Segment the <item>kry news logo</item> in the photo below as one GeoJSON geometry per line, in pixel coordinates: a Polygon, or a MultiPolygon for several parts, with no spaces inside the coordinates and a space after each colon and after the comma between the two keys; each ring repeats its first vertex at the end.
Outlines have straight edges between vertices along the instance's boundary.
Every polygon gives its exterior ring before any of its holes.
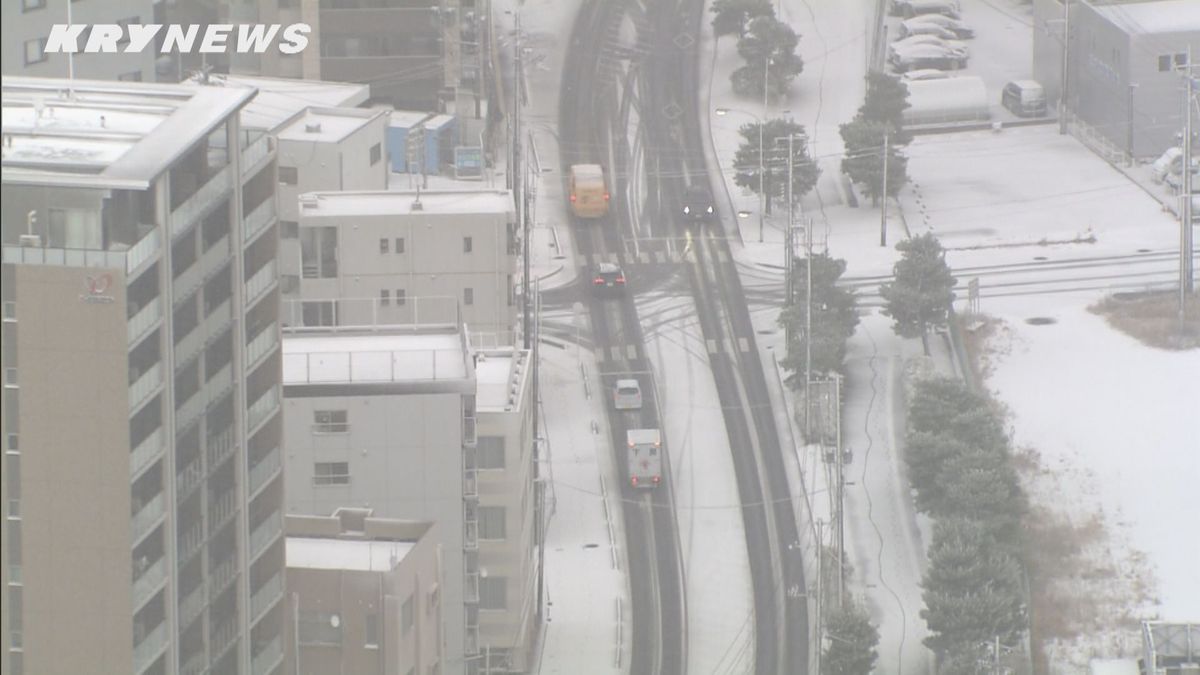
{"type": "Polygon", "coordinates": [[[153,51],[159,32],[163,33],[159,52],[212,53],[263,53],[274,44],[282,54],[295,54],[307,48],[311,26],[302,22],[285,26],[278,24],[210,24],[205,27],[201,36],[201,25],[126,24],[53,24],[44,51],[48,53],[139,53],[149,48],[153,51]],[[82,45],[80,39],[86,31],[88,36],[82,45]]]}

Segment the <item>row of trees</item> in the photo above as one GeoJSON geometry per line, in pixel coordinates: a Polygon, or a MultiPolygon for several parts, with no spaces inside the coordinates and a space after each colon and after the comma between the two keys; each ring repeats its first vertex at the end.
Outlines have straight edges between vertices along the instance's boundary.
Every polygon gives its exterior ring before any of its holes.
{"type": "Polygon", "coordinates": [[[788,335],[787,353],[781,364],[791,375],[791,382],[796,383],[798,377],[803,377],[807,357],[806,344],[810,337],[806,335],[808,263],[812,263],[811,361],[814,374],[838,372],[841,368],[846,350],[846,343],[853,334],[859,320],[856,308],[856,298],[852,291],[836,285],[846,268],[845,260],[832,258],[826,253],[818,253],[809,258],[796,258],[793,263],[793,274],[796,302],[783,308],[778,321],[788,335]]]}
{"type": "Polygon", "coordinates": [[[907,183],[907,159],[901,151],[911,140],[911,134],[904,131],[902,113],[909,106],[907,86],[896,77],[882,72],[873,71],[868,74],[865,100],[854,119],[839,128],[846,149],[841,169],[855,183],[861,185],[874,204],[883,196],[885,168],[887,196],[895,196],[901,187],[907,183]]]}
{"type": "Polygon", "coordinates": [[[785,95],[791,83],[803,70],[803,61],[796,53],[799,37],[791,27],[777,19],[770,0],[715,0],[710,10],[715,14],[712,24],[715,36],[738,35],[738,51],[746,63],[731,74],[733,90],[739,95],[761,97],[765,94],[775,97],[785,95]]]}
{"type": "Polygon", "coordinates": [[[1018,551],[1019,525],[1026,503],[1010,461],[1008,441],[1000,417],[987,400],[958,380],[937,378],[918,382],[909,407],[906,459],[918,509],[936,519],[929,552],[929,565],[923,581],[924,618],[932,634],[924,642],[942,657],[942,675],[975,675],[983,649],[997,638],[1005,645],[1015,645],[1026,626],[1018,551]]]}

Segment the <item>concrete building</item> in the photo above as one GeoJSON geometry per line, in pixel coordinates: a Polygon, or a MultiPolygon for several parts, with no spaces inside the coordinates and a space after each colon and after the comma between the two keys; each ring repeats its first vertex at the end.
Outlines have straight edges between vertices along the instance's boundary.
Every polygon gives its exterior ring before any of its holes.
{"type": "Polygon", "coordinates": [[[294,624],[287,632],[284,673],[299,675],[326,675],[330,673],[352,673],[356,675],[396,675],[440,673],[445,656],[441,638],[442,609],[441,550],[437,544],[434,524],[376,518],[369,509],[340,509],[332,516],[287,516],[287,615],[294,624]]]}
{"type": "Polygon", "coordinates": [[[21,78],[3,78],[3,430],[6,441],[4,495],[10,516],[3,534],[3,636],[7,673],[275,673],[282,662],[283,582],[280,374],[275,212],[275,150],[271,138],[241,130],[237,113],[255,93],[252,89],[73,81],[21,78]]]}
{"type": "Polygon", "coordinates": [[[236,74],[212,74],[207,77],[197,76],[185,80],[185,84],[196,86],[255,88],[259,92],[241,111],[241,122],[243,127],[260,129],[275,134],[295,117],[309,107],[326,108],[354,108],[362,106],[369,100],[369,85],[361,84],[255,76],[236,74]]]}
{"type": "Polygon", "coordinates": [[[287,333],[283,359],[287,453],[288,513],[327,515],[342,507],[369,508],[380,517],[437,522],[436,543],[444,550],[442,598],[445,654],[443,673],[467,673],[465,659],[478,653],[478,624],[468,624],[468,611],[478,612],[478,536],[473,520],[477,498],[467,494],[466,485],[474,478],[466,459],[476,444],[475,379],[467,335],[454,328],[431,328],[371,334],[321,332],[287,333]]]}
{"type": "Polygon", "coordinates": [[[72,69],[76,78],[89,79],[140,81],[155,81],[156,50],[148,49],[138,53],[77,53],[70,60],[67,54],[44,52],[52,24],[75,24],[116,23],[125,24],[154,23],[156,2],[152,0],[89,0],[85,2],[63,2],[59,0],[7,0],[0,4],[0,18],[4,27],[4,39],[0,48],[0,68],[5,76],[58,77],[67,78],[72,69]]]}
{"type": "Polygon", "coordinates": [[[528,672],[532,665],[532,651],[540,626],[541,615],[537,604],[538,559],[535,553],[539,533],[534,522],[541,496],[535,483],[533,412],[531,361],[529,352],[509,347],[476,351],[475,370],[477,387],[478,445],[475,455],[477,468],[480,584],[479,627],[483,673],[528,672]]]}
{"type": "Polygon", "coordinates": [[[510,344],[518,313],[513,283],[517,272],[518,234],[513,201],[508,191],[482,188],[475,190],[416,192],[320,192],[301,195],[299,225],[302,273],[299,285],[299,303],[285,303],[284,313],[286,325],[363,325],[429,323],[466,324],[473,336],[498,344],[510,344]]]}
{"type": "MultiPolygon", "coordinates": [[[[1097,149],[1108,150],[1111,157],[1130,153],[1137,158],[1156,157],[1168,148],[1179,144],[1183,127],[1183,80],[1178,69],[1186,65],[1189,47],[1195,60],[1200,58],[1200,4],[1192,0],[1071,0],[1071,9],[1066,104],[1077,134],[1087,137],[1097,149]]],[[[1034,29],[1034,77],[1045,86],[1048,102],[1061,100],[1064,12],[1062,0],[1033,0],[1034,29]]]]}

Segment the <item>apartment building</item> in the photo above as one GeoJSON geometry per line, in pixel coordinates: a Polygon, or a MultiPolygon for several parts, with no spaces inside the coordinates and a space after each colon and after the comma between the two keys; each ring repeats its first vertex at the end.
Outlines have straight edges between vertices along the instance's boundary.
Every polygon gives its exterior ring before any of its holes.
{"type": "Polygon", "coordinates": [[[353,108],[307,108],[294,115],[275,131],[279,150],[279,195],[281,230],[280,260],[283,297],[292,302],[300,300],[300,282],[302,269],[301,240],[299,229],[299,195],[317,190],[384,190],[387,186],[389,169],[386,156],[385,141],[388,115],[386,110],[353,108]]]}
{"type": "Polygon", "coordinates": [[[275,211],[275,152],[272,138],[240,128],[238,113],[254,95],[254,89],[5,77],[2,83],[3,127],[3,427],[6,451],[2,501],[8,506],[0,589],[5,673],[277,673],[283,662],[283,573],[280,370],[275,211]]]}
{"type": "Polygon", "coordinates": [[[478,653],[478,605],[479,601],[478,538],[473,519],[478,501],[473,489],[474,471],[469,462],[476,444],[476,413],[474,369],[466,332],[451,326],[416,326],[353,332],[322,330],[285,333],[283,351],[284,419],[287,441],[287,507],[290,514],[328,515],[343,507],[368,508],[381,517],[436,522],[436,542],[444,552],[442,597],[445,653],[443,672],[450,674],[470,672],[467,659],[478,653]]]}
{"type": "Polygon", "coordinates": [[[431,522],[405,521],[375,517],[370,509],[339,509],[331,516],[287,516],[286,523],[288,617],[296,623],[287,632],[284,673],[299,675],[326,675],[330,673],[352,673],[356,675],[396,675],[440,673],[445,656],[441,639],[442,605],[440,558],[442,553],[436,543],[436,526],[431,522]]]}
{"type": "Polygon", "coordinates": [[[476,351],[475,365],[478,442],[474,460],[477,468],[479,563],[479,611],[481,671],[487,673],[528,672],[532,665],[532,651],[540,626],[541,614],[537,604],[538,560],[536,554],[539,532],[535,525],[541,495],[535,482],[532,380],[530,352],[509,347],[476,351]]]}
{"type": "Polygon", "coordinates": [[[299,227],[302,271],[299,287],[300,303],[285,303],[284,320],[287,325],[372,325],[398,323],[465,323],[475,337],[499,344],[511,344],[518,310],[514,291],[519,235],[510,191],[481,188],[475,190],[308,193],[300,197],[299,227]]]}
{"type": "Polygon", "coordinates": [[[0,68],[5,76],[67,77],[73,72],[75,78],[135,81],[155,81],[156,50],[148,49],[138,53],[77,53],[70,57],[64,53],[46,53],[45,48],[52,24],[93,24],[97,23],[120,24],[155,23],[155,0],[90,0],[86,2],[55,0],[5,0],[0,6],[0,18],[4,27],[4,39],[0,45],[0,68]]]}

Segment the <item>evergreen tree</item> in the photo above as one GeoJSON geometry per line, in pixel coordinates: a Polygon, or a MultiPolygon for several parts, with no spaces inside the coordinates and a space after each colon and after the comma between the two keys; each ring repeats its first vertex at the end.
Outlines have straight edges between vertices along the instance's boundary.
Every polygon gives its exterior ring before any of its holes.
{"type": "Polygon", "coordinates": [[[917,507],[919,511],[929,512],[934,505],[942,502],[944,486],[939,483],[942,467],[949,460],[970,451],[970,447],[948,434],[919,431],[910,431],[906,439],[905,456],[909,471],[910,484],[917,492],[917,507]]]}
{"type": "Polygon", "coordinates": [[[803,71],[803,61],[795,52],[800,37],[789,26],[771,16],[759,16],[749,21],[745,33],[738,41],[738,51],[745,61],[745,65],[730,75],[734,90],[737,95],[763,97],[764,89],[771,97],[777,97],[786,93],[792,80],[803,71]]]}
{"type": "Polygon", "coordinates": [[[876,648],[879,638],[878,631],[863,608],[848,603],[845,607],[832,611],[827,617],[826,630],[830,640],[822,659],[821,675],[870,675],[878,658],[876,648]]]}
{"type": "Polygon", "coordinates": [[[903,337],[921,337],[925,355],[929,355],[928,328],[947,325],[954,295],[952,291],[955,281],[944,258],[944,251],[934,234],[928,233],[900,242],[896,247],[903,255],[894,267],[894,282],[881,287],[880,292],[887,304],[884,313],[893,319],[895,332],[903,337]]]}
{"type": "Polygon", "coordinates": [[[889,124],[882,122],[867,120],[860,117],[840,127],[846,151],[841,164],[841,169],[854,183],[862,185],[867,195],[871,197],[873,205],[878,205],[879,198],[883,196],[884,159],[884,147],[887,146],[887,196],[895,196],[908,181],[907,170],[907,159],[900,151],[900,144],[894,141],[894,134],[889,124]]]}
{"type": "Polygon", "coordinates": [[[710,9],[715,15],[712,21],[714,35],[718,38],[725,35],[734,35],[743,36],[750,21],[761,16],[775,18],[774,8],[769,0],[714,0],[710,9]]]}
{"type": "Polygon", "coordinates": [[[897,145],[905,145],[911,141],[911,134],[903,130],[903,111],[911,106],[908,101],[908,87],[899,77],[883,72],[873,71],[868,74],[865,101],[859,110],[857,119],[887,125],[891,132],[890,142],[897,145]]]}
{"type": "MultiPolygon", "coordinates": [[[[791,143],[794,151],[792,163],[792,198],[797,201],[816,186],[820,171],[816,164],[808,155],[808,145],[804,126],[790,120],[780,119],[770,119],[762,127],[762,146],[764,150],[763,167],[767,188],[766,198],[768,202],[785,200],[788,170],[787,147],[786,140],[790,134],[801,136],[791,143]]],[[[751,123],[742,126],[739,131],[743,140],[736,153],[734,161],[737,171],[734,178],[736,184],[758,193],[762,191],[762,178],[759,174],[759,123],[751,123]]]]}
{"type": "Polygon", "coordinates": [[[987,403],[985,399],[971,391],[961,380],[950,378],[936,377],[921,380],[915,385],[908,413],[908,425],[911,430],[938,433],[944,432],[950,420],[967,412],[987,409],[987,403]]]}
{"type": "MultiPolygon", "coordinates": [[[[856,300],[853,293],[836,285],[846,266],[845,260],[831,258],[826,252],[812,257],[812,341],[811,354],[813,371],[817,373],[839,371],[844,359],[846,341],[852,336],[859,319],[856,309],[856,300]]],[[[797,257],[794,261],[792,274],[795,291],[795,303],[784,307],[778,323],[787,329],[789,339],[787,353],[781,364],[792,374],[792,381],[804,373],[806,354],[805,345],[810,336],[805,335],[807,291],[807,259],[797,257]]]]}

